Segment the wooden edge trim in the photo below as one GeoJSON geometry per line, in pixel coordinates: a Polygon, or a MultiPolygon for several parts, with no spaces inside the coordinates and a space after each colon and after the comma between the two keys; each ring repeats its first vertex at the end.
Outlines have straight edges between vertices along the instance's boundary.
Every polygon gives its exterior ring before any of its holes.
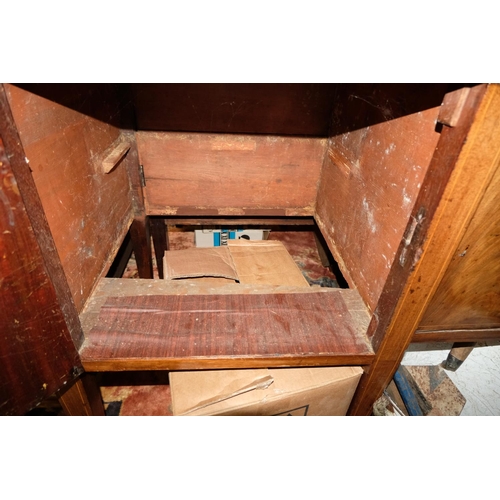
{"type": "Polygon", "coordinates": [[[124,358],[91,360],[85,358],[85,348],[80,352],[85,372],[130,371],[153,370],[193,370],[251,368],[306,367],[343,366],[367,366],[371,364],[374,358],[374,354],[358,355],[340,355],[324,356],[318,355],[290,357],[276,357],[210,358],[158,358],[138,359],[124,358]]]}
{"type": "Polygon", "coordinates": [[[467,329],[445,330],[441,330],[427,331],[417,330],[412,337],[411,342],[414,343],[437,342],[479,342],[492,341],[500,339],[500,328],[487,328],[483,329],[467,329]]]}

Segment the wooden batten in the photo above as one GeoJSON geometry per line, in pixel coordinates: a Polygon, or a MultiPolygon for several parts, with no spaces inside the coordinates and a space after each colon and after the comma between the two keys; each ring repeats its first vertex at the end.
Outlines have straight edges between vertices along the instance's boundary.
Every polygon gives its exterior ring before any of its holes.
{"type": "Polygon", "coordinates": [[[327,139],[301,137],[180,133],[139,131],[136,135],[140,159],[144,169],[145,181],[146,210],[149,215],[171,215],[254,216],[313,216],[318,181],[327,139]]]}
{"type": "Polygon", "coordinates": [[[374,311],[388,276],[438,140],[440,135],[435,130],[439,107],[435,106],[428,109],[422,104],[414,113],[406,114],[395,105],[411,95],[391,95],[386,99],[382,99],[377,87],[368,89],[371,93],[345,97],[334,115],[335,121],[332,134],[339,133],[330,137],[319,184],[315,218],[331,251],[336,258],[350,286],[357,288],[369,308],[374,311]],[[359,123],[350,123],[351,116],[359,116],[359,101],[364,107],[372,108],[372,118],[368,125],[361,127],[359,123]]]}
{"type": "MultiPolygon", "coordinates": [[[[91,113],[85,114],[13,85],[6,85],[6,92],[18,131],[68,282],[77,309],[81,310],[99,277],[107,271],[127,231],[133,217],[129,180],[126,169],[127,156],[118,167],[106,174],[102,170],[102,164],[114,144],[120,137],[120,129],[114,126],[92,117],[91,113]]],[[[104,108],[103,95],[93,99],[84,95],[81,99],[86,101],[85,107],[104,108]]],[[[112,104],[115,96],[111,94],[107,98],[112,104]]],[[[61,90],[71,93],[71,89],[61,86],[61,90]]]]}

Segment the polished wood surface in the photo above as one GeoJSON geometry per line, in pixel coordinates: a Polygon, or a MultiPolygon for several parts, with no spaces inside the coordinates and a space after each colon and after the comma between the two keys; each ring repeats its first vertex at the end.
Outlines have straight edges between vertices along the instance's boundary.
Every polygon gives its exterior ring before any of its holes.
{"type": "MultiPolygon", "coordinates": [[[[120,136],[120,129],[13,85],[6,85],[7,95],[21,140],[71,291],[77,310],[81,309],[99,277],[107,271],[127,231],[133,217],[129,181],[126,168],[127,157],[113,170],[106,174],[102,170],[102,163],[111,147],[120,136]]],[[[98,100],[83,92],[79,99],[86,100],[88,107],[99,107],[117,112],[109,102],[114,100],[114,95],[100,95],[98,100]]],[[[62,86],[61,91],[72,92],[62,86]]]]}
{"type": "Polygon", "coordinates": [[[496,166],[496,170],[464,234],[453,255],[444,275],[419,325],[419,330],[456,330],[470,328],[500,328],[500,205],[499,201],[500,185],[500,142],[500,134],[493,136],[492,149],[496,148],[497,154],[492,160],[496,166]]]}
{"type": "Polygon", "coordinates": [[[99,387],[95,378],[96,376],[92,374],[85,374],[75,382],[66,390],[61,392],[58,399],[64,411],[67,416],[104,416],[105,414],[102,398],[99,387]]]}
{"type": "Polygon", "coordinates": [[[317,185],[326,145],[326,139],[272,136],[225,135],[146,132],[137,132],[137,142],[141,164],[144,168],[146,184],[146,208],[148,215],[209,215],[222,216],[262,215],[313,216],[317,185]]]}

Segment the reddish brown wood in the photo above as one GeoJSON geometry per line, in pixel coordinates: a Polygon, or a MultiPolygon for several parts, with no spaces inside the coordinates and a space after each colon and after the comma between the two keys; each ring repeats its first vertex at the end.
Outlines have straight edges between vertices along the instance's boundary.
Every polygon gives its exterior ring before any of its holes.
{"type": "Polygon", "coordinates": [[[136,261],[140,278],[149,279],[153,279],[153,268],[149,219],[149,217],[138,217],[134,218],[134,219],[130,227],[130,233],[134,254],[136,261]]]}
{"type": "Polygon", "coordinates": [[[448,126],[454,127],[458,122],[471,88],[465,87],[449,93],[444,97],[444,99],[439,112],[438,122],[448,126]]]}
{"type": "MultiPolygon", "coordinates": [[[[38,236],[42,243],[50,241],[50,234],[43,225],[34,230],[21,195],[21,185],[17,181],[10,161],[24,164],[24,156],[19,155],[20,149],[14,138],[15,133],[7,129],[13,125],[6,111],[4,94],[0,88],[0,197],[2,208],[0,212],[0,301],[1,305],[0,328],[0,415],[22,415],[74,378],[82,368],[71,334],[78,340],[81,335],[81,329],[69,332],[63,309],[70,315],[71,303],[60,305],[50,272],[57,264],[52,261],[49,266],[45,262],[56,257],[51,251],[44,254],[39,245],[38,236]],[[15,147],[5,151],[3,137],[15,147]]],[[[30,201],[32,213],[38,200],[33,197],[30,201]]],[[[29,198],[30,193],[23,189],[23,195],[29,198]]],[[[39,221],[43,213],[39,205],[39,221]]]]}
{"type": "Polygon", "coordinates": [[[138,130],[207,132],[323,136],[327,136],[333,102],[332,98],[335,86],[331,84],[135,84],[133,86],[138,130]]]}
{"type": "Polygon", "coordinates": [[[96,379],[96,375],[92,374],[85,374],[70,386],[67,390],[63,392],[57,397],[64,411],[67,416],[104,416],[105,413],[101,395],[96,379]]]}
{"type": "Polygon", "coordinates": [[[141,176],[141,171],[139,161],[139,157],[135,137],[135,133],[132,131],[126,131],[121,133],[124,139],[131,143],[131,147],[125,159],[125,164],[130,182],[133,212],[134,216],[145,216],[145,205],[143,187],[143,179],[141,176]]]}
{"type": "MultiPolygon", "coordinates": [[[[118,167],[108,174],[102,172],[101,164],[108,149],[120,135],[120,129],[79,112],[51,101],[13,85],[7,85],[7,94],[25,153],[63,266],[76,307],[80,311],[93,288],[98,278],[107,271],[129,227],[132,217],[130,186],[124,159],[118,167]]],[[[87,107],[108,107],[102,97],[82,94],[77,97],[87,102],[87,107]]],[[[70,98],[71,87],[61,86],[59,99],[70,98]]]]}
{"type": "MultiPolygon", "coordinates": [[[[433,297],[419,325],[419,329],[426,330],[500,328],[500,207],[499,203],[500,183],[500,167],[498,166],[462,239],[459,244],[433,297]]],[[[495,164],[500,165],[500,147],[495,164]]]]}
{"type": "Polygon", "coordinates": [[[131,146],[131,143],[120,138],[109,148],[109,152],[105,152],[105,156],[102,163],[103,172],[108,173],[112,171],[122,160],[129,150],[131,146]]]}
{"type": "Polygon", "coordinates": [[[483,342],[494,341],[500,339],[500,328],[483,328],[479,329],[469,328],[471,329],[453,330],[453,329],[430,331],[420,330],[416,330],[411,340],[412,343],[443,342],[483,342]]]}
{"type": "Polygon", "coordinates": [[[369,363],[373,353],[360,326],[344,301],[341,290],[326,292],[239,295],[237,294],[136,296],[126,297],[109,297],[102,308],[98,321],[89,333],[81,354],[86,369],[93,370],[103,366],[110,370],[133,369],[171,369],[175,367],[206,368],[244,366],[278,366],[317,364],[348,364],[354,360],[361,364],[369,363]]]}
{"type": "Polygon", "coordinates": [[[400,110],[392,110],[395,102],[413,99],[407,88],[397,89],[394,95],[381,94],[377,86],[368,89],[369,93],[351,96],[338,103],[333,131],[343,131],[356,114],[361,102],[365,119],[371,117],[366,108],[379,115],[379,122],[360,128],[343,132],[330,138],[320,181],[316,207],[316,220],[333,254],[340,265],[342,272],[351,286],[357,288],[368,306],[374,311],[387,279],[401,240],[440,135],[434,130],[439,107],[420,110],[416,113],[399,116],[400,110]]]}
{"type": "Polygon", "coordinates": [[[295,217],[273,218],[272,217],[264,218],[246,217],[248,218],[229,217],[225,218],[209,217],[204,218],[180,217],[166,217],[167,225],[222,225],[234,227],[244,225],[251,225],[260,226],[263,228],[274,226],[289,226],[314,226],[315,222],[313,217],[295,217]]]}
{"type": "Polygon", "coordinates": [[[137,142],[141,163],[144,167],[146,183],[146,207],[148,215],[203,215],[232,216],[253,215],[308,216],[313,215],[317,186],[326,143],[326,139],[271,136],[256,136],[137,132],[137,142]]]}
{"type": "Polygon", "coordinates": [[[158,276],[160,279],[164,279],[163,258],[166,250],[168,250],[168,239],[167,228],[165,219],[161,218],[157,218],[151,217],[150,220],[151,230],[151,234],[154,247],[156,261],[158,272],[158,276]]]}
{"type": "MultiPolygon", "coordinates": [[[[426,288],[421,288],[418,293],[412,297],[418,286],[418,267],[430,262],[434,268],[443,267],[443,263],[427,259],[419,260],[430,244],[426,237],[451,174],[461,154],[464,162],[468,153],[461,153],[467,138],[472,144],[481,126],[481,121],[474,130],[472,137],[468,137],[481,104],[483,104],[483,114],[487,111],[488,105],[482,101],[488,88],[485,84],[471,89],[458,123],[454,128],[443,127],[441,136],[413,210],[412,217],[415,218],[420,207],[426,207],[425,216],[420,227],[415,233],[409,247],[402,240],[368,331],[377,354],[369,372],[363,375],[349,411],[350,414],[365,415],[370,413],[374,402],[392,379],[411,340],[425,306],[426,297],[431,292],[426,288]],[[405,248],[407,251],[404,265],[400,265],[400,257],[405,248]]],[[[435,279],[434,273],[429,279],[435,279]]],[[[408,225],[412,225],[411,218],[408,225]]]]}

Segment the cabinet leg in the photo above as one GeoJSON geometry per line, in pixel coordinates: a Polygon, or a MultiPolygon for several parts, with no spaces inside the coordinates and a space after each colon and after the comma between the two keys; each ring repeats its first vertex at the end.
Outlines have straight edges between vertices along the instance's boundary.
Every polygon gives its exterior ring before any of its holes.
{"type": "Polygon", "coordinates": [[[65,392],[57,397],[66,415],[71,416],[104,416],[105,412],[98,383],[97,384],[96,375],[90,374],[85,374],[75,381],[65,392]]]}
{"type": "Polygon", "coordinates": [[[140,278],[149,279],[153,279],[153,268],[151,246],[151,241],[148,216],[144,216],[134,218],[130,228],[130,234],[132,242],[133,250],[137,265],[139,276],[140,278]]]}
{"type": "Polygon", "coordinates": [[[164,279],[163,260],[164,254],[167,249],[168,251],[168,236],[167,227],[164,218],[150,218],[151,230],[158,272],[159,279],[164,279]]]}
{"type": "Polygon", "coordinates": [[[461,366],[468,356],[472,351],[476,345],[476,343],[471,343],[463,342],[461,343],[454,343],[452,348],[449,353],[446,360],[442,364],[443,368],[449,371],[455,371],[461,366]]]}

